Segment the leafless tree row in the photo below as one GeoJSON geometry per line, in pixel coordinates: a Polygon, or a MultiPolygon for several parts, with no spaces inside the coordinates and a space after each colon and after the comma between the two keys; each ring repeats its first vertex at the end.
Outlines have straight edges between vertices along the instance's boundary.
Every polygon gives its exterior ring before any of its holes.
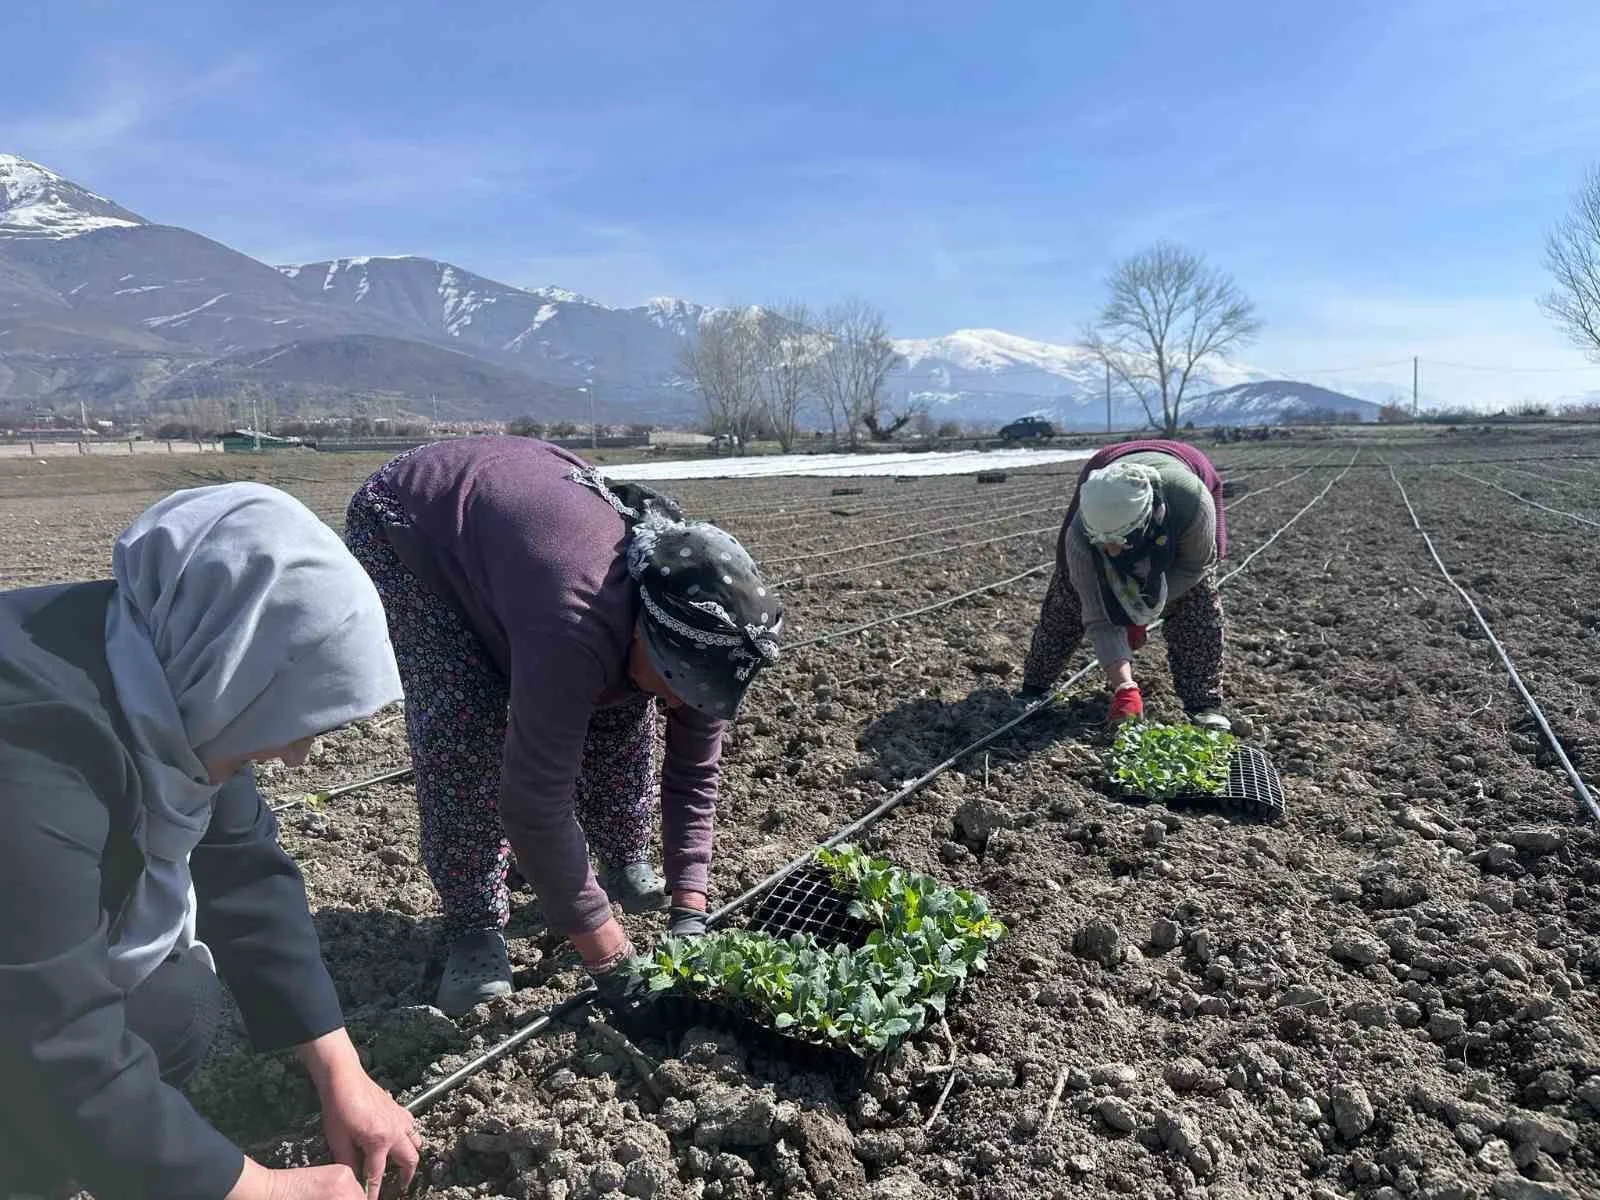
{"type": "Polygon", "coordinates": [[[836,439],[855,445],[863,434],[876,440],[887,439],[913,419],[914,412],[885,413],[885,381],[898,360],[882,312],[862,301],[850,301],[814,314],[803,304],[723,309],[707,315],[681,355],[680,368],[699,391],[714,429],[747,441],[758,428],[769,430],[786,452],[793,446],[807,412],[821,413],[836,439]]]}

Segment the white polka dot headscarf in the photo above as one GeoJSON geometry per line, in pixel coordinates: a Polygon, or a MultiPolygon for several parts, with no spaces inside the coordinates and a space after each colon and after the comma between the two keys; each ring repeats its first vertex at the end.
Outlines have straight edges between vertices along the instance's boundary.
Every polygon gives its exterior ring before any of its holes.
{"type": "Polygon", "coordinates": [[[674,505],[645,489],[625,486],[614,489],[592,471],[574,473],[574,478],[599,492],[630,524],[626,564],[640,591],[645,649],[668,687],[687,705],[721,720],[732,719],[758,670],[779,660],[784,608],[763,581],[752,558],[733,536],[711,523],[684,520],[674,505]]]}

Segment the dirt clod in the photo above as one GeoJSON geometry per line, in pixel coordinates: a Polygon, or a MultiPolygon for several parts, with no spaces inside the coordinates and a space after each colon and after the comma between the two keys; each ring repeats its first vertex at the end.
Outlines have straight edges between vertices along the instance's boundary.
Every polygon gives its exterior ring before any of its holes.
{"type": "Polygon", "coordinates": [[[1367,1131],[1375,1117],[1374,1109],[1365,1089],[1360,1084],[1347,1082],[1334,1085],[1330,1099],[1333,1121],[1341,1136],[1348,1141],[1353,1141],[1367,1131]]]}

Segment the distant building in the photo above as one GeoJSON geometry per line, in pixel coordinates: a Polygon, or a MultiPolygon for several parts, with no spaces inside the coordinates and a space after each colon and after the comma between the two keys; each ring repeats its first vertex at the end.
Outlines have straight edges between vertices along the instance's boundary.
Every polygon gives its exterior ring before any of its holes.
{"type": "Polygon", "coordinates": [[[298,448],[305,445],[300,437],[281,437],[244,429],[228,431],[221,436],[222,447],[225,453],[253,453],[298,448]]]}

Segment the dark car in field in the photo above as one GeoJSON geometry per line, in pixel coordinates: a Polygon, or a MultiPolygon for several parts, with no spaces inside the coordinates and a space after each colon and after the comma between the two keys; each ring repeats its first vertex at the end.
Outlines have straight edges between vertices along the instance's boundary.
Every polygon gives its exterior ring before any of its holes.
{"type": "Polygon", "coordinates": [[[1029,416],[1014,421],[999,429],[999,437],[1006,441],[1029,440],[1054,437],[1057,431],[1051,422],[1041,417],[1029,416]]]}

